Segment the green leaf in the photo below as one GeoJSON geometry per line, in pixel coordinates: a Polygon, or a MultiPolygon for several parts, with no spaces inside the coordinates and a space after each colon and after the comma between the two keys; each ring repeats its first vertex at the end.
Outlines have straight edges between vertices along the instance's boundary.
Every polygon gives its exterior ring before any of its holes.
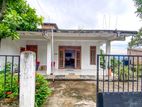
{"type": "MultiPolygon", "coordinates": [[[[19,30],[23,31],[27,31],[36,30],[39,24],[40,25],[41,25],[43,20],[43,17],[37,15],[35,9],[33,9],[27,4],[26,0],[8,0],[7,3],[7,7],[4,15],[2,20],[0,20],[0,39],[7,38],[7,37],[11,37],[13,39],[19,39],[19,34],[16,32],[19,30]]],[[[0,4],[2,1],[3,0],[0,0],[0,4]]]]}

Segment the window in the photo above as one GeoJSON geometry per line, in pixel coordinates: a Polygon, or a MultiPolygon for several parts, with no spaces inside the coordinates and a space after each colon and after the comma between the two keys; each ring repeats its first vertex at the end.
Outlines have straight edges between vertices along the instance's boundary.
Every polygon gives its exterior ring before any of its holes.
{"type": "Polygon", "coordinates": [[[96,63],[96,46],[90,46],[90,64],[95,65],[96,63]]]}

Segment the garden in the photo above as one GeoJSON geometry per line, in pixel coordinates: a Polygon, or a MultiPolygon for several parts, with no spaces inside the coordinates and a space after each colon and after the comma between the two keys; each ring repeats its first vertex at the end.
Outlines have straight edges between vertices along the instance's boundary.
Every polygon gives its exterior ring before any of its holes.
{"type": "MultiPolygon", "coordinates": [[[[4,66],[3,68],[0,72],[0,106],[5,106],[5,105],[9,107],[18,107],[19,103],[19,84],[18,73],[12,72],[11,71],[11,67],[12,69],[11,63],[7,63],[6,66],[6,70],[4,66]]],[[[36,74],[36,82],[35,99],[35,107],[39,107],[42,106],[42,105],[47,99],[49,95],[50,97],[51,91],[51,89],[49,87],[49,82],[46,80],[45,79],[41,74],[36,74]]]]}

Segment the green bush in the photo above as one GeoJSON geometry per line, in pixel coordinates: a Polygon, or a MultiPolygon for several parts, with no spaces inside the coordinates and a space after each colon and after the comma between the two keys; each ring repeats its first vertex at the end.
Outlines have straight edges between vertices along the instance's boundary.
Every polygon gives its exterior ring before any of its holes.
{"type": "Polygon", "coordinates": [[[10,72],[11,70],[11,66],[13,65],[9,62],[7,62],[6,66],[2,67],[2,71],[1,69],[0,74],[4,73],[5,71],[6,70],[6,72],[10,72]],[[5,69],[5,68],[6,68],[6,69],[5,69]]]}
{"type": "MultiPolygon", "coordinates": [[[[119,79],[121,82],[122,80],[124,81],[124,80],[128,80],[128,78],[130,79],[131,78],[133,77],[133,73],[132,70],[130,68],[128,69],[128,66],[124,66],[125,67],[121,66],[119,67],[119,79]],[[123,80],[123,79],[125,79],[123,80]]],[[[118,74],[118,71],[117,71],[117,74],[118,74]]]]}
{"type": "Polygon", "coordinates": [[[39,74],[36,74],[36,89],[35,102],[35,106],[37,107],[41,106],[50,94],[51,93],[51,89],[48,87],[48,83],[47,80],[45,80],[43,76],[39,74]]]}
{"type": "Polygon", "coordinates": [[[6,72],[6,76],[5,74],[6,78],[5,84],[6,83],[4,86],[4,73],[1,73],[0,76],[0,98],[17,98],[18,94],[18,86],[19,88],[18,81],[18,76],[17,75],[13,75],[13,79],[10,77],[12,76],[10,72],[8,72],[7,74],[6,72]],[[12,81],[12,85],[11,83],[12,81]]]}
{"type": "Polygon", "coordinates": [[[137,76],[139,77],[141,72],[141,69],[138,67],[139,68],[135,67],[133,68],[128,66],[124,66],[120,65],[119,68],[119,73],[118,75],[118,67],[114,67],[115,69],[114,75],[115,74],[118,76],[119,75],[119,80],[121,81],[124,80],[124,81],[129,79],[130,80],[134,80],[138,77],[137,76]],[[138,71],[137,72],[137,70],[138,70],[138,71]]]}
{"type": "MultiPolygon", "coordinates": [[[[9,72],[7,72],[6,74],[6,78],[5,91],[4,88],[4,73],[1,73],[0,76],[0,98],[10,98],[17,99],[18,97],[19,92],[18,94],[19,83],[18,80],[18,75],[16,74],[13,75],[13,80],[12,89],[11,86],[11,78],[12,74],[9,72]]],[[[36,88],[35,101],[35,105],[36,107],[40,107],[44,102],[50,94],[51,93],[51,89],[48,87],[48,83],[47,80],[45,80],[43,76],[39,74],[36,74],[36,88]]]]}

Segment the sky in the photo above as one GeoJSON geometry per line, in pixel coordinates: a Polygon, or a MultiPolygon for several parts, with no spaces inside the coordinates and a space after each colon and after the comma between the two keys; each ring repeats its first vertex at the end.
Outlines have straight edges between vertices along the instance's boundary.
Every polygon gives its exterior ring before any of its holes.
{"type": "MultiPolygon", "coordinates": [[[[56,23],[60,29],[99,29],[116,30],[114,29],[121,30],[127,30],[138,31],[142,26],[142,22],[135,12],[136,10],[133,0],[27,0],[31,7],[35,8],[37,12],[37,14],[44,17],[44,22],[47,22],[56,23]]],[[[126,54],[127,52],[127,45],[131,38],[127,38],[126,41],[121,42],[115,41],[111,42],[111,53],[114,54],[126,54]]],[[[104,49],[105,44],[101,47],[104,49]]]]}

